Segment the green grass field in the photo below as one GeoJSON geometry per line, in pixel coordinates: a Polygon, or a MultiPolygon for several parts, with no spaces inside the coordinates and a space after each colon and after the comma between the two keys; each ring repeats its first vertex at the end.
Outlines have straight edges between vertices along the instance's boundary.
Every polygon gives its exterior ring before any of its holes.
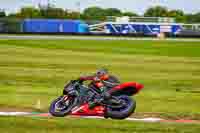
{"type": "MultiPolygon", "coordinates": [[[[62,93],[63,86],[68,80],[77,78],[81,75],[89,74],[102,67],[107,67],[114,74],[118,75],[123,82],[128,81],[138,81],[146,86],[135,98],[137,101],[137,108],[135,117],[158,116],[164,118],[176,119],[181,118],[196,119],[200,120],[200,109],[199,105],[200,97],[200,42],[194,42],[150,41],[114,41],[58,40],[0,40],[0,111],[38,111],[47,112],[50,102],[62,93]],[[39,110],[37,106],[38,99],[41,103],[39,110]]],[[[124,123],[126,125],[119,130],[113,125],[114,130],[109,129],[107,132],[117,131],[134,132],[135,127],[140,132],[145,132],[152,128],[152,132],[167,132],[168,130],[172,132],[179,132],[183,126],[174,124],[172,129],[168,126],[160,124],[150,124],[144,129],[144,124],[140,123],[132,124],[129,122],[116,122],[116,126],[124,123]]],[[[7,124],[16,122],[16,126],[26,120],[34,125],[39,127],[38,122],[45,125],[44,121],[52,125],[55,130],[50,131],[55,133],[57,129],[59,133],[65,127],[59,119],[55,120],[55,125],[52,124],[54,120],[50,120],[46,119],[43,121],[31,118],[14,118],[10,117],[9,119],[2,117],[0,119],[1,123],[7,124]],[[56,127],[58,124],[58,130],[56,127]]],[[[85,132],[90,129],[94,131],[98,127],[102,125],[95,126],[88,129],[86,128],[87,122],[92,124],[94,120],[82,120],[80,125],[75,123],[81,120],[72,120],[70,132],[77,132],[83,129],[85,132]],[[80,126],[76,131],[74,127],[80,126]]],[[[20,127],[18,132],[24,129],[32,125],[25,125],[25,127],[20,127]]],[[[60,120],[70,125],[65,119],[60,120]]],[[[37,132],[37,128],[29,132],[37,132]]],[[[112,123],[112,121],[106,121],[106,123],[112,123]]],[[[102,123],[100,119],[97,123],[102,123]]],[[[1,126],[0,130],[5,130],[1,126]]],[[[106,130],[107,126],[101,130],[106,130]]]]}
{"type": "Polygon", "coordinates": [[[199,133],[200,128],[199,124],[185,124],[157,123],[153,123],[131,122],[124,121],[108,120],[89,120],[74,118],[67,119],[65,118],[58,119],[58,118],[29,118],[21,117],[23,118],[15,117],[0,117],[0,121],[1,123],[0,128],[0,132],[5,133],[9,133],[13,132],[18,133],[68,133],[86,133],[90,132],[99,133],[199,133]]]}

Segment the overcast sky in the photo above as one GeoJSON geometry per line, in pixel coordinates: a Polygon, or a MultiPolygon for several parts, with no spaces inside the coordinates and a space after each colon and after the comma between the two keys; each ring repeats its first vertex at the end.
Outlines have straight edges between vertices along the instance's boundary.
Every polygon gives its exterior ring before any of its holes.
{"type": "MultiPolygon", "coordinates": [[[[165,6],[169,8],[170,9],[179,9],[183,10],[187,13],[193,13],[200,12],[200,0],[50,0],[56,7],[60,7],[66,9],[78,10],[78,4],[76,4],[80,1],[80,6],[82,11],[85,8],[92,6],[99,6],[104,8],[108,8],[110,7],[114,8],[118,8],[124,11],[132,11],[141,14],[148,8],[152,6],[159,5],[165,6]]],[[[20,7],[27,6],[36,6],[40,3],[42,4],[46,4],[48,0],[0,0],[0,9],[4,9],[8,13],[12,12],[16,12],[20,7]]]]}

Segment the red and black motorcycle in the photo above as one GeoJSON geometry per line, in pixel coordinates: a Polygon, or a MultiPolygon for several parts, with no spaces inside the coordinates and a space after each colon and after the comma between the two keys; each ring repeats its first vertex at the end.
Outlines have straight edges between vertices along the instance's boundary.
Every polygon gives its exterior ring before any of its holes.
{"type": "Polygon", "coordinates": [[[67,115],[89,116],[102,116],[106,118],[119,119],[124,119],[128,117],[135,111],[136,105],[136,101],[130,96],[132,96],[138,93],[143,87],[144,86],[140,84],[135,82],[129,82],[121,84],[116,85],[110,89],[106,90],[106,92],[109,96],[109,98],[104,98],[106,97],[101,95],[103,94],[96,89],[90,88],[78,80],[72,80],[65,86],[63,91],[63,95],[54,100],[51,104],[50,107],[49,111],[51,115],[58,117],[63,117],[67,115]],[[92,101],[97,101],[98,99],[98,104],[93,107],[92,110],[89,104],[92,101]]]}

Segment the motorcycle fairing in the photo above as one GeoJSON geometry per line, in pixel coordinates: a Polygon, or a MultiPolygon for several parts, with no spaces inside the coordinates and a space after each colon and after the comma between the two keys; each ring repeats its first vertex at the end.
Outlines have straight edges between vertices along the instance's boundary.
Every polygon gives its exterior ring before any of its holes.
{"type": "Polygon", "coordinates": [[[111,95],[123,95],[121,94],[131,96],[136,94],[137,93],[144,87],[143,85],[136,82],[126,82],[128,83],[124,83],[117,86],[113,88],[108,91],[111,95]]]}
{"type": "Polygon", "coordinates": [[[78,116],[104,116],[105,111],[105,107],[101,106],[97,106],[92,109],[89,109],[89,106],[87,102],[86,104],[84,104],[78,107],[76,107],[72,110],[71,115],[78,116]]]}

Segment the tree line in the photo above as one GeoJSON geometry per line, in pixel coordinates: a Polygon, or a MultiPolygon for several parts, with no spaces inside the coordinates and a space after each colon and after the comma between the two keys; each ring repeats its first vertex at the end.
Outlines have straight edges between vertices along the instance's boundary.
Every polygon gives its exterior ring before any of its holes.
{"type": "MultiPolygon", "coordinates": [[[[92,7],[86,8],[83,12],[73,11],[52,6],[47,6],[47,7],[39,5],[39,8],[31,7],[24,7],[20,9],[17,13],[13,13],[6,15],[5,11],[1,10],[0,11],[0,17],[9,18],[17,18],[21,19],[28,18],[45,18],[52,19],[50,18],[61,19],[72,19],[91,20],[95,20],[102,21],[106,20],[107,15],[108,16],[128,16],[132,17],[137,16],[141,16],[136,13],[132,12],[123,12],[120,10],[116,8],[106,8],[106,9],[99,7],[92,7]]],[[[187,23],[200,23],[200,12],[192,14],[187,14],[183,12],[185,11],[179,10],[170,10],[165,7],[161,6],[154,6],[156,7],[152,7],[148,8],[142,16],[147,17],[171,17],[175,18],[176,22],[187,23]]]]}

